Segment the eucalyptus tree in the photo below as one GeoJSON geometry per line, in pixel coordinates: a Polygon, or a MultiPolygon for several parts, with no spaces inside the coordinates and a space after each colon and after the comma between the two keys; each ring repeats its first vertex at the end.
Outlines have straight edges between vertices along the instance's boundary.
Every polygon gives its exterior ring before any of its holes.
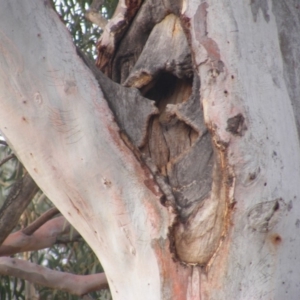
{"type": "Polygon", "coordinates": [[[67,31],[46,1],[3,2],[1,14],[1,62],[0,127],[7,140],[36,183],[90,245],[102,264],[114,299],[284,299],[297,299],[300,292],[298,281],[300,270],[297,262],[300,253],[298,228],[300,223],[299,194],[299,97],[300,17],[298,4],[294,1],[169,1],[147,0],[142,1],[120,1],[112,18],[104,28],[97,45],[98,53],[96,66],[79,50],[75,48],[67,31]]]}

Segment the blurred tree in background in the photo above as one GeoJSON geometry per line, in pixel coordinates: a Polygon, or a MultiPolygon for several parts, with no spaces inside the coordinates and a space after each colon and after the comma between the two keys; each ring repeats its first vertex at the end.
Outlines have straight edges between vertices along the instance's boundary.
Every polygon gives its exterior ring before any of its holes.
{"type": "MultiPolygon", "coordinates": [[[[95,59],[96,53],[96,43],[102,32],[102,28],[88,20],[89,18],[87,13],[92,9],[97,12],[104,21],[111,18],[118,2],[117,0],[94,1],[90,0],[52,0],[53,6],[69,30],[74,40],[74,43],[92,59],[95,59]]],[[[83,275],[104,272],[96,256],[84,240],[80,237],[74,241],[63,244],[59,243],[50,248],[32,252],[26,252],[15,254],[15,257],[22,258],[43,266],[48,267],[53,270],[83,275]]],[[[99,299],[103,300],[111,298],[108,290],[90,293],[88,298],[84,298],[72,295],[66,292],[55,290],[45,287],[32,284],[22,279],[5,276],[0,276],[0,299],[52,299],[56,300],[63,299],[99,299]]],[[[23,176],[26,171],[14,155],[12,150],[6,144],[3,138],[0,135],[0,208],[2,207],[13,185],[23,176]]],[[[18,223],[13,232],[25,228],[44,213],[50,209],[53,205],[40,190],[34,197],[31,202],[23,213],[18,223]]]]}

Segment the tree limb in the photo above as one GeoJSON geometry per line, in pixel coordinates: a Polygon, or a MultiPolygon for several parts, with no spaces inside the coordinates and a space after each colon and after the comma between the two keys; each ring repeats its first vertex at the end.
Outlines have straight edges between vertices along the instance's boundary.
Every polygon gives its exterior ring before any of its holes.
{"type": "Polygon", "coordinates": [[[27,235],[31,235],[39,228],[54,216],[59,213],[59,210],[55,207],[53,207],[40,216],[40,217],[28,226],[22,230],[23,234],[27,235]]]}
{"type": "Polygon", "coordinates": [[[39,189],[35,182],[33,180],[28,173],[25,176],[14,184],[8,196],[0,210],[0,246],[5,239],[13,229],[18,221],[21,215],[25,209],[39,189]]]}
{"type": "Polygon", "coordinates": [[[20,1],[4,2],[4,8],[0,10],[1,36],[1,49],[5,54],[0,56],[0,128],[24,165],[48,197],[68,220],[78,228],[98,257],[112,285],[117,286],[113,291],[113,297],[118,298],[139,299],[140,295],[145,299],[158,299],[161,291],[181,288],[185,291],[178,276],[178,268],[182,267],[173,261],[169,249],[168,231],[175,218],[173,210],[163,206],[161,202],[163,195],[147,167],[139,161],[121,138],[119,129],[104,97],[102,90],[91,72],[80,59],[76,53],[68,32],[55,14],[41,2],[31,0],[22,6],[20,1]],[[20,31],[8,29],[16,27],[16,22],[26,25],[26,30],[20,31]],[[165,280],[161,278],[160,259],[164,268],[162,272],[168,276],[165,280]],[[30,59],[26,59],[25,53],[30,53],[30,59]],[[139,285],[131,286],[137,279],[139,285]],[[29,17],[28,11],[34,11],[29,17]]]}
{"type": "Polygon", "coordinates": [[[30,282],[38,284],[49,287],[55,289],[63,290],[75,295],[81,296],[86,294],[90,292],[96,291],[108,288],[108,285],[106,277],[104,273],[93,274],[89,275],[76,275],[52,270],[35,264],[27,261],[21,260],[14,258],[6,257],[2,257],[0,260],[0,274],[5,275],[12,276],[24,279],[30,282]]]}
{"type": "Polygon", "coordinates": [[[108,22],[99,12],[92,9],[90,9],[85,12],[85,18],[89,20],[91,22],[103,29],[106,25],[108,22]]]}
{"type": "Polygon", "coordinates": [[[128,1],[120,0],[117,6],[113,16],[105,30],[99,40],[97,45],[98,55],[96,63],[100,70],[104,73],[110,77],[111,75],[111,64],[117,44],[125,32],[132,19],[135,15],[142,3],[140,0],[136,1],[128,1]]]}
{"type": "Polygon", "coordinates": [[[89,9],[85,12],[85,17],[90,21],[98,26],[103,29],[106,25],[108,22],[99,12],[100,9],[103,4],[104,1],[102,0],[93,0],[92,4],[91,4],[89,9]]]}
{"type": "Polygon", "coordinates": [[[70,224],[66,221],[64,217],[61,216],[50,220],[43,225],[32,234],[30,235],[25,234],[23,230],[18,231],[13,233],[8,236],[0,247],[0,256],[5,256],[27,251],[33,251],[51,247],[52,246],[57,243],[65,243],[76,240],[81,236],[79,234],[74,228],[71,235],[71,228],[70,224]]]}

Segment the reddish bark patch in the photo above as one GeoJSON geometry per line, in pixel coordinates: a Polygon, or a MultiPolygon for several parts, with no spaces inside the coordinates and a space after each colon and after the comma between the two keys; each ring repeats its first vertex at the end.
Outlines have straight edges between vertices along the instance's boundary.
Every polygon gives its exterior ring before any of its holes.
{"type": "Polygon", "coordinates": [[[218,46],[216,42],[212,39],[207,36],[207,11],[208,5],[205,1],[204,3],[200,4],[194,17],[194,26],[195,30],[196,38],[203,46],[206,50],[211,60],[216,61],[220,60],[220,51],[218,46]]]}
{"type": "Polygon", "coordinates": [[[183,266],[179,263],[174,261],[171,256],[169,250],[169,240],[160,239],[153,241],[152,246],[156,253],[157,261],[160,270],[162,297],[164,299],[170,299],[177,300],[186,299],[187,292],[189,283],[189,279],[192,275],[192,267],[183,266]],[[168,295],[164,295],[164,291],[168,291],[168,295]]]}
{"type": "Polygon", "coordinates": [[[156,183],[155,184],[153,179],[147,179],[143,181],[145,182],[144,183],[149,190],[156,196],[160,197],[161,196],[161,192],[159,192],[158,187],[156,183]]]}
{"type": "Polygon", "coordinates": [[[200,41],[202,45],[203,45],[207,52],[211,60],[216,61],[220,60],[220,53],[219,48],[217,44],[213,39],[207,37],[207,36],[203,36],[200,41]]]}
{"type": "Polygon", "coordinates": [[[276,246],[280,245],[282,243],[282,239],[280,235],[278,234],[275,234],[271,235],[270,239],[272,244],[276,246]]]}
{"type": "Polygon", "coordinates": [[[189,29],[190,27],[190,18],[186,17],[188,16],[182,15],[180,17],[181,23],[183,28],[189,29]]]}

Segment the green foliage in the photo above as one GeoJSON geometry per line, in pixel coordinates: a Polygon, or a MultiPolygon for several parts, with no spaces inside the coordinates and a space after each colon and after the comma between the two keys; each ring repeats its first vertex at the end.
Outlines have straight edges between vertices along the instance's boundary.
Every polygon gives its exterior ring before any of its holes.
{"type": "MultiPolygon", "coordinates": [[[[87,9],[91,6],[92,0],[52,0],[55,8],[70,31],[76,45],[87,54],[91,58],[95,58],[96,50],[96,43],[100,36],[103,31],[85,18],[84,14],[87,9]]],[[[111,18],[118,2],[117,0],[104,0],[101,10],[101,14],[107,19],[111,18]]]]}
{"type": "Polygon", "coordinates": [[[25,288],[25,281],[17,278],[12,278],[8,276],[0,276],[0,299],[7,300],[24,300],[25,298],[24,292],[25,288]]]}

